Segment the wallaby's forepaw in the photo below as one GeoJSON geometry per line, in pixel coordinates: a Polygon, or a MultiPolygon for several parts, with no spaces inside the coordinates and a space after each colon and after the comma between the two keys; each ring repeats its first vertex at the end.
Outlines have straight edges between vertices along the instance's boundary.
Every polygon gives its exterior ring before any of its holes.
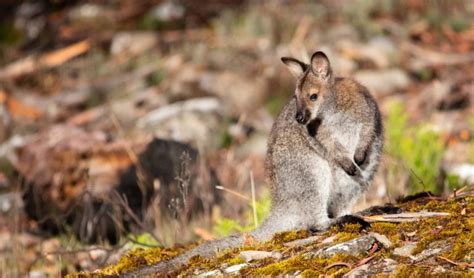
{"type": "Polygon", "coordinates": [[[354,156],[354,160],[355,162],[359,167],[363,165],[366,160],[367,154],[366,156],[366,152],[361,149],[356,149],[355,155],[354,156]]]}
{"type": "Polygon", "coordinates": [[[347,224],[358,224],[361,226],[361,230],[365,230],[369,228],[370,228],[370,223],[366,221],[360,217],[355,215],[345,215],[336,219],[336,220],[333,225],[335,225],[339,227],[342,227],[347,224]]]}
{"type": "Polygon", "coordinates": [[[389,205],[381,206],[373,206],[361,211],[357,213],[357,215],[364,216],[376,215],[383,214],[394,214],[402,212],[400,211],[402,210],[398,207],[388,204],[389,205]]]}
{"type": "Polygon", "coordinates": [[[356,176],[358,173],[359,172],[357,167],[350,159],[346,158],[339,161],[338,163],[345,172],[350,176],[356,176]]]}

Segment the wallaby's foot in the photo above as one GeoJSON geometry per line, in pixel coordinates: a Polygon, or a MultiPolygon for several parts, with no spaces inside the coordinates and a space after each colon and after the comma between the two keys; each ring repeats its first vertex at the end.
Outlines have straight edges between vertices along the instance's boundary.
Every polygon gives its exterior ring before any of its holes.
{"type": "Polygon", "coordinates": [[[336,219],[332,226],[335,226],[342,227],[347,224],[358,224],[361,226],[361,230],[365,230],[369,228],[370,228],[370,223],[366,221],[360,217],[355,215],[345,215],[336,219]]]}
{"type": "Polygon", "coordinates": [[[392,204],[388,204],[384,206],[373,206],[361,211],[357,213],[357,215],[362,216],[366,216],[384,214],[394,214],[402,212],[400,211],[402,210],[398,207],[392,205],[392,204]]]}

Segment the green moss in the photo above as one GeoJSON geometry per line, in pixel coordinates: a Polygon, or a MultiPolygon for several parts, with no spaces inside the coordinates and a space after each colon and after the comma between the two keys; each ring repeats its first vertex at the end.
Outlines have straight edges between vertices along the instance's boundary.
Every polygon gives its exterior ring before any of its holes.
{"type": "Polygon", "coordinates": [[[427,277],[425,276],[429,274],[429,267],[423,266],[412,265],[400,264],[396,269],[394,275],[396,277],[402,277],[406,278],[413,277],[427,277]]]}
{"type": "Polygon", "coordinates": [[[293,231],[281,233],[278,233],[274,235],[271,241],[271,245],[281,245],[284,243],[292,241],[299,239],[306,238],[310,236],[309,232],[305,230],[300,230],[298,231],[293,231]]]}
{"type": "MultiPolygon", "coordinates": [[[[348,267],[342,265],[326,268],[337,261],[353,265],[360,260],[366,254],[361,254],[357,257],[338,254],[331,258],[305,258],[304,253],[321,248],[321,241],[336,234],[336,238],[331,245],[361,236],[359,224],[349,224],[342,227],[336,227],[318,235],[322,238],[317,242],[305,246],[293,247],[286,247],[284,243],[312,236],[308,231],[294,231],[276,234],[270,241],[251,245],[247,245],[223,251],[214,258],[193,257],[188,265],[177,271],[181,275],[196,275],[196,270],[203,271],[239,264],[243,262],[239,255],[242,250],[253,250],[280,251],[284,259],[280,260],[269,258],[254,262],[242,270],[239,275],[246,276],[253,276],[291,274],[302,270],[302,276],[311,277],[322,275],[340,276],[349,271],[348,267]]],[[[380,222],[372,223],[370,231],[379,233],[388,237],[395,247],[402,246],[408,241],[419,242],[415,252],[421,252],[427,245],[437,241],[445,241],[451,246],[449,250],[441,255],[456,262],[467,262],[472,261],[474,236],[473,232],[474,224],[474,196],[446,199],[434,198],[423,198],[399,204],[400,208],[404,211],[428,211],[449,212],[450,216],[424,218],[415,222],[392,223],[380,222]]],[[[124,256],[117,265],[108,267],[98,272],[97,275],[116,275],[141,266],[155,263],[173,257],[184,250],[174,249],[154,248],[156,249],[137,249],[124,256]]],[[[422,264],[412,265],[409,258],[399,257],[393,258],[391,249],[381,249],[377,251],[377,258],[386,258],[391,257],[401,265],[397,270],[397,277],[417,277],[421,275],[432,275],[436,265],[423,266],[422,264]]],[[[457,266],[438,259],[439,263],[450,273],[456,274],[463,274],[462,266],[457,266]]]]}
{"type": "Polygon", "coordinates": [[[131,251],[121,258],[117,264],[108,266],[104,268],[98,272],[93,274],[108,275],[118,275],[132,270],[146,265],[150,265],[155,264],[163,260],[167,260],[176,256],[185,250],[181,248],[150,248],[146,249],[138,248],[131,251]]]}
{"type": "Polygon", "coordinates": [[[337,254],[329,259],[320,257],[309,259],[305,258],[304,253],[289,259],[263,266],[241,274],[245,276],[247,275],[256,276],[263,275],[274,276],[282,274],[290,274],[299,271],[305,270],[305,276],[326,274],[331,275],[335,274],[336,272],[341,275],[351,270],[345,266],[341,265],[336,266],[326,269],[330,265],[337,262],[342,262],[352,264],[356,263],[361,258],[349,255],[337,254]]]}
{"type": "Polygon", "coordinates": [[[400,241],[399,226],[398,224],[385,222],[379,222],[371,224],[371,230],[380,234],[382,234],[388,237],[388,238],[391,242],[396,244],[400,241]]]}

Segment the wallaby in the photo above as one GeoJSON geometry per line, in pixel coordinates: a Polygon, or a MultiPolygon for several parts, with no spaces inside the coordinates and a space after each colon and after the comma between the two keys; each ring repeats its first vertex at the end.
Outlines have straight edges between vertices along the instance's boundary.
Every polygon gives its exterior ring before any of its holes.
{"type": "MultiPolygon", "coordinates": [[[[272,208],[269,216],[260,227],[248,234],[259,241],[269,241],[274,233],[302,229],[325,230],[349,213],[355,202],[366,189],[377,168],[383,139],[383,132],[380,114],[377,105],[365,87],[350,79],[333,77],[329,61],[324,53],[318,52],[313,54],[309,65],[292,58],[281,58],[298,80],[294,97],[282,110],[273,125],[268,141],[266,161],[266,169],[271,188],[272,208]]],[[[220,250],[241,246],[244,241],[244,235],[233,235],[219,240],[207,242],[175,258],[139,270],[129,274],[136,275],[159,273],[164,274],[177,268],[194,256],[210,257],[220,250]]]]}

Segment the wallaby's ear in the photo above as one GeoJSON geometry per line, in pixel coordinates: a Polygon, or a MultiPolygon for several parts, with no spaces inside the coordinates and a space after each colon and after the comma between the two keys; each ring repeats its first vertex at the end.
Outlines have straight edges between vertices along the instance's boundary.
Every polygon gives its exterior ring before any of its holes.
{"type": "Polygon", "coordinates": [[[321,51],[317,51],[312,55],[311,60],[311,69],[314,74],[320,78],[327,81],[331,78],[332,72],[329,60],[327,56],[322,52],[321,51]]]}
{"type": "Polygon", "coordinates": [[[308,65],[296,59],[289,57],[282,57],[281,60],[288,68],[293,75],[298,78],[299,77],[305,72],[308,67],[308,65]]]}

